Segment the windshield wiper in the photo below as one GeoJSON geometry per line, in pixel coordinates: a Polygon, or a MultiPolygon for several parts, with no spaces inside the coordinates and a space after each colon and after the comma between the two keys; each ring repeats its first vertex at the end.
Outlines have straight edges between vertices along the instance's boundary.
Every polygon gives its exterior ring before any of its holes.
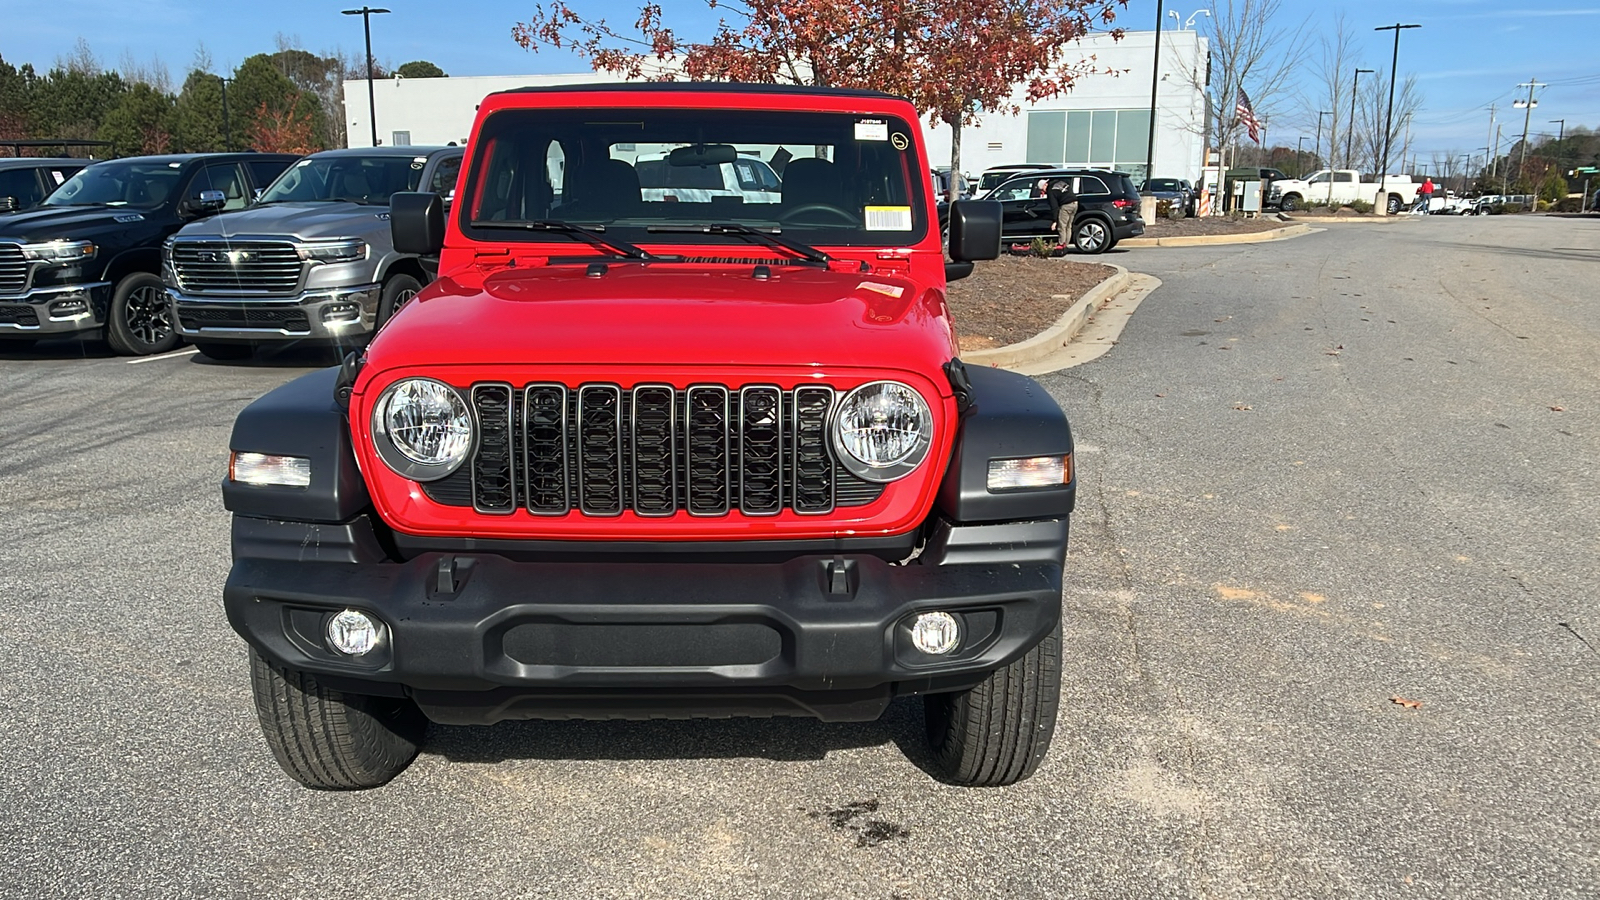
{"type": "Polygon", "coordinates": [[[720,223],[700,226],[648,226],[647,231],[651,233],[692,233],[734,235],[751,237],[766,245],[786,250],[816,264],[825,265],[833,258],[823,251],[801,242],[779,236],[769,231],[764,231],[738,223],[720,223]]]}
{"type": "Polygon", "coordinates": [[[604,226],[586,227],[559,220],[480,220],[469,223],[475,228],[533,231],[548,231],[572,235],[596,247],[609,250],[623,257],[642,260],[655,259],[654,255],[632,244],[620,240],[605,237],[602,233],[604,226]]]}

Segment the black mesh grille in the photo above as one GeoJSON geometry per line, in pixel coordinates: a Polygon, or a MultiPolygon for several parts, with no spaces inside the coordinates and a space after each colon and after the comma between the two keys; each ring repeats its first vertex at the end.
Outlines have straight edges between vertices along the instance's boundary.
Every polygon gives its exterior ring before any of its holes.
{"type": "Polygon", "coordinates": [[[0,324],[7,324],[23,326],[39,326],[39,319],[35,307],[23,304],[14,305],[0,305],[0,324]]]}
{"type": "Polygon", "coordinates": [[[27,289],[29,279],[28,264],[18,244],[0,244],[0,293],[21,293],[27,289]]]}
{"type": "Polygon", "coordinates": [[[310,325],[306,312],[299,307],[257,307],[250,304],[230,304],[182,309],[179,314],[181,325],[190,330],[202,328],[260,328],[279,329],[294,333],[309,333],[310,325]]]}
{"type": "Polygon", "coordinates": [[[474,507],[480,513],[509,514],[515,511],[516,503],[514,466],[513,423],[514,396],[511,386],[506,384],[481,384],[473,387],[471,395],[478,422],[478,448],[471,461],[474,507]]]}
{"type": "Polygon", "coordinates": [[[837,396],[829,386],[805,386],[792,391],[761,385],[731,391],[719,385],[698,385],[685,390],[645,383],[627,391],[614,384],[586,384],[571,390],[560,384],[531,384],[521,390],[501,383],[476,384],[470,392],[481,430],[473,461],[447,478],[421,485],[430,498],[444,505],[471,506],[483,513],[508,514],[520,507],[535,515],[564,515],[576,507],[586,515],[615,516],[628,509],[641,516],[669,516],[683,511],[702,516],[721,516],[735,509],[747,515],[774,515],[785,509],[813,515],[874,503],[884,492],[884,485],[858,479],[835,464],[828,443],[828,418],[837,396]]]}

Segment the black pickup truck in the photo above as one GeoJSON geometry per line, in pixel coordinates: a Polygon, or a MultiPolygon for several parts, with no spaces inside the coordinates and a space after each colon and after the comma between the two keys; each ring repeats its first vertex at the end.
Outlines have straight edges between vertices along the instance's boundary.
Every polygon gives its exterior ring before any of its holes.
{"type": "Polygon", "coordinates": [[[241,209],[298,157],[290,154],[232,153],[136,157],[97,163],[72,176],[34,210],[0,218],[0,347],[31,343],[42,338],[102,334],[117,353],[142,356],[174,349],[180,341],[160,275],[162,243],[184,224],[221,211],[241,209]]]}

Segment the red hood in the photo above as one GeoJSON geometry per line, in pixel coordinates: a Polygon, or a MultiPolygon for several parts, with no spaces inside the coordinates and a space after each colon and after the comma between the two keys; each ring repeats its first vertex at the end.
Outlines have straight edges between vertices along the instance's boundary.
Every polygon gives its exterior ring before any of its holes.
{"type": "Polygon", "coordinates": [[[524,364],[621,366],[674,365],[810,366],[818,363],[931,372],[958,353],[943,293],[900,277],[774,265],[770,279],[755,279],[753,266],[701,266],[672,264],[612,264],[604,274],[590,278],[585,267],[568,265],[502,269],[480,279],[473,273],[441,278],[408,304],[381,332],[368,350],[368,371],[373,374],[402,365],[524,364]]]}

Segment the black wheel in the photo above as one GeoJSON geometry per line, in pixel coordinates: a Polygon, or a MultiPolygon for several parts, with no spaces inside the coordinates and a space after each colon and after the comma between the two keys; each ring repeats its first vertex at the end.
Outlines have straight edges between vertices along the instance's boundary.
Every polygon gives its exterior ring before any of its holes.
{"type": "Polygon", "coordinates": [[[1280,203],[1281,210],[1285,212],[1291,212],[1300,209],[1300,196],[1296,194],[1290,194],[1283,197],[1280,203]]]}
{"type": "Polygon", "coordinates": [[[254,345],[249,343],[235,343],[201,342],[196,341],[194,345],[200,353],[212,359],[222,361],[236,361],[250,359],[254,352],[254,345]]]}
{"type": "Polygon", "coordinates": [[[314,675],[283,668],[264,659],[252,648],[250,652],[251,678],[259,720],[268,744],[283,770],[306,787],[328,790],[350,790],[381,786],[403,771],[413,761],[426,728],[426,720],[411,700],[342,693],[323,686],[314,675]]]}
{"type": "Polygon", "coordinates": [[[1402,198],[1398,195],[1392,194],[1388,196],[1387,205],[1387,210],[1390,215],[1396,215],[1403,209],[1403,203],[1402,198]]]}
{"type": "Polygon", "coordinates": [[[966,692],[928,695],[924,697],[928,739],[937,768],[952,783],[973,786],[1000,786],[1012,784],[1029,777],[1046,755],[1053,735],[1060,693],[1060,650],[1061,632],[1060,627],[1020,659],[990,675],[984,682],[966,692]]]}
{"type": "Polygon", "coordinates": [[[422,288],[421,283],[412,276],[400,274],[392,277],[385,282],[380,301],[377,322],[379,328],[385,323],[402,307],[416,296],[422,288]]]}
{"type": "Polygon", "coordinates": [[[1103,221],[1096,218],[1090,218],[1076,224],[1073,235],[1073,244],[1080,253],[1097,254],[1105,252],[1112,240],[1110,230],[1103,221]]]}
{"type": "Polygon", "coordinates": [[[107,340],[114,352],[123,355],[139,356],[167,352],[177,347],[181,340],[173,325],[171,302],[160,279],[150,273],[138,272],[127,276],[115,287],[108,315],[107,340]]]}

